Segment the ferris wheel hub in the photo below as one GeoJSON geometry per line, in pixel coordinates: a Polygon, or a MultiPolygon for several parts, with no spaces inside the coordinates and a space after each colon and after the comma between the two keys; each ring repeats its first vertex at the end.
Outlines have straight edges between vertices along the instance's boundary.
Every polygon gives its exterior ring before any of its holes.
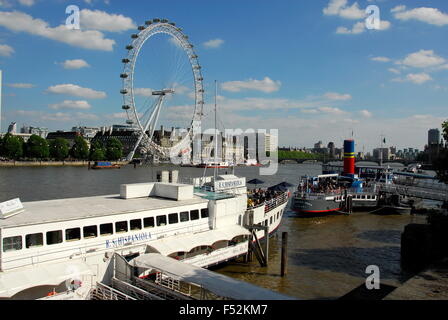
{"type": "Polygon", "coordinates": [[[158,91],[153,91],[152,94],[154,96],[165,96],[167,94],[174,94],[175,91],[172,89],[166,89],[158,91]]]}

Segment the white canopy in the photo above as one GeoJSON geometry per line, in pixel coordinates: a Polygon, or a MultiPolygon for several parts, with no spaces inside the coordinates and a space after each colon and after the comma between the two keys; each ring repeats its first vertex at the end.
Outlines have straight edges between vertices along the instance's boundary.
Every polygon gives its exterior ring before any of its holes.
{"type": "Polygon", "coordinates": [[[143,255],[131,260],[131,264],[141,268],[155,269],[161,271],[164,275],[186,282],[195,284],[214,293],[219,296],[237,300],[294,300],[295,298],[280,294],[270,290],[263,288],[241,281],[198,267],[158,254],[152,253],[143,255]]]}
{"type": "Polygon", "coordinates": [[[94,274],[87,264],[80,262],[75,261],[71,262],[44,264],[33,267],[10,271],[0,273],[0,298],[10,298],[20,292],[29,288],[48,285],[58,285],[64,281],[70,279],[83,275],[92,275],[94,274]]]}
{"type": "Polygon", "coordinates": [[[148,243],[148,246],[153,248],[161,254],[167,256],[175,252],[189,252],[190,250],[199,246],[212,246],[215,242],[223,240],[232,240],[234,237],[242,235],[249,235],[250,231],[240,226],[236,225],[230,227],[192,234],[173,237],[165,238],[148,243]]]}

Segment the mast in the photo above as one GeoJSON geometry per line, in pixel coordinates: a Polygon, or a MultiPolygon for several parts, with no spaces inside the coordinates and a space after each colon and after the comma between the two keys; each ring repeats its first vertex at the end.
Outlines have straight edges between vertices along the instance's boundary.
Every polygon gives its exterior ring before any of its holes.
{"type": "Polygon", "coordinates": [[[216,181],[217,175],[217,170],[218,172],[217,164],[217,160],[218,144],[218,140],[217,135],[218,137],[217,130],[217,80],[215,80],[215,145],[214,160],[215,164],[214,171],[214,178],[216,181]]]}

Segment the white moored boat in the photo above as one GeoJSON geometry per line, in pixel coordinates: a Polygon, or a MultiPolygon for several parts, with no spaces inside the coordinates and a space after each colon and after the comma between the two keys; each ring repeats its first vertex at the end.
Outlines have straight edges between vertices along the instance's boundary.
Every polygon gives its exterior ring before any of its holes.
{"type": "MultiPolygon", "coordinates": [[[[142,255],[156,253],[199,267],[215,265],[247,254],[252,235],[246,224],[261,224],[267,227],[270,234],[280,225],[288,198],[288,193],[282,193],[265,205],[248,210],[246,180],[232,175],[221,175],[216,178],[194,179],[193,184],[162,183],[158,182],[120,185],[120,194],[114,195],[32,202],[21,204],[19,199],[0,204],[0,299],[38,299],[54,294],[70,292],[76,299],[89,299],[89,292],[99,283],[109,285],[113,266],[113,257],[117,254],[129,261],[142,255]]],[[[264,237],[265,232],[256,230],[258,238],[264,237]]]]}

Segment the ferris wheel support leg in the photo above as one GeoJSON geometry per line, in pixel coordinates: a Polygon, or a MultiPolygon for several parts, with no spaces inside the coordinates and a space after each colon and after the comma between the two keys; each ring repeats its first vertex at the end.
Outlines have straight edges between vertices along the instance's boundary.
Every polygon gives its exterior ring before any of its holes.
{"type": "Polygon", "coordinates": [[[157,107],[156,113],[156,117],[154,121],[154,126],[153,124],[151,132],[150,136],[150,140],[152,140],[155,129],[157,125],[158,120],[163,103],[163,96],[161,96],[160,99],[160,101],[157,107]]]}
{"type": "Polygon", "coordinates": [[[160,109],[163,99],[162,97],[159,97],[159,100],[157,104],[150,117],[145,125],[143,132],[141,132],[139,138],[136,143],[134,147],[133,151],[130,152],[127,158],[128,162],[132,160],[147,130],[148,130],[151,123],[154,118],[155,114],[157,117],[154,123],[154,125],[152,129],[151,138],[149,139],[152,139],[152,137],[156,123],[157,120],[160,113],[160,109]]]}

